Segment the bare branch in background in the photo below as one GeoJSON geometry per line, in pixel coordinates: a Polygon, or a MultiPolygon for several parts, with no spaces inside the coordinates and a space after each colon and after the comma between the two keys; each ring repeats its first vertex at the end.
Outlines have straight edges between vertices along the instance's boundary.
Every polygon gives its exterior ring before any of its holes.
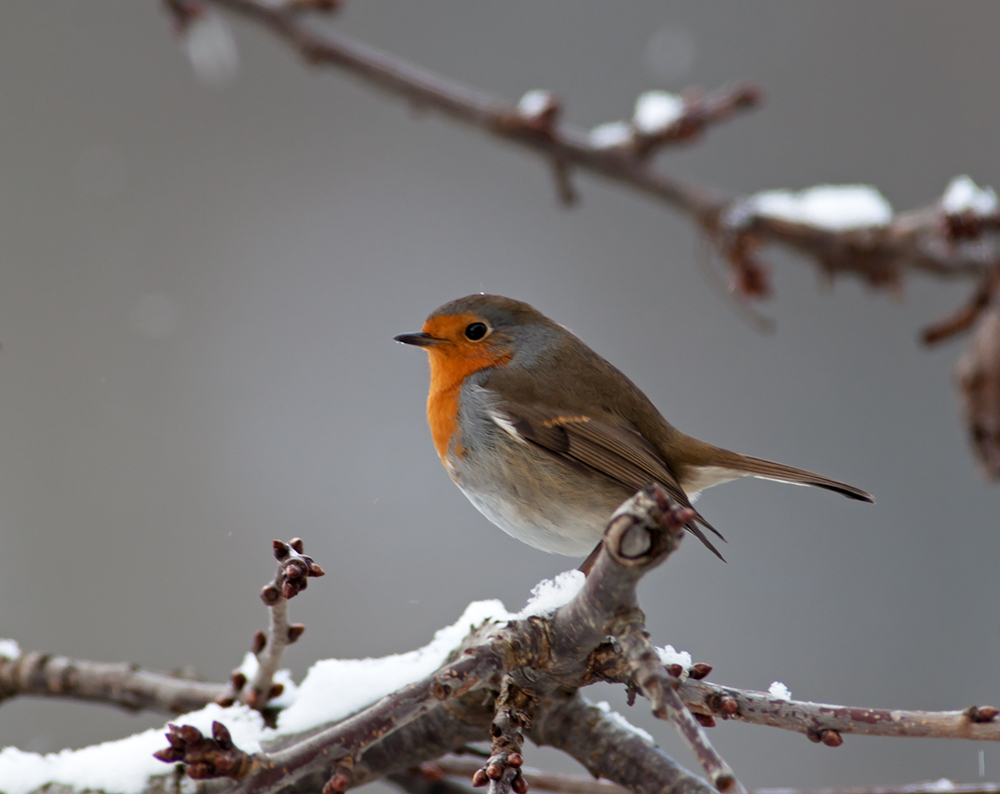
{"type": "MultiPolygon", "coordinates": [[[[760,254],[765,245],[777,244],[812,261],[826,277],[852,275],[875,289],[898,292],[912,272],[940,279],[973,281],[968,303],[952,316],[929,325],[922,335],[928,345],[967,331],[996,300],[1000,284],[1000,212],[994,192],[977,188],[967,177],[956,178],[943,197],[915,210],[894,213],[876,189],[865,186],[823,186],[794,194],[787,191],[767,191],[745,197],[727,195],[672,176],[654,166],[651,156],[669,146],[699,138],[708,128],[760,103],[761,89],[747,84],[706,96],[691,90],[681,97],[654,90],[640,96],[632,119],[609,122],[584,133],[560,122],[563,106],[551,91],[531,90],[516,105],[441,77],[324,28],[310,24],[310,12],[335,10],[339,3],[260,0],[164,0],[182,29],[208,6],[222,7],[255,23],[285,41],[311,65],[340,69],[423,110],[432,111],[538,154],[550,163],[560,203],[570,207],[579,201],[571,172],[582,170],[646,194],[689,216],[730,269],[729,291],[745,302],[765,298],[773,292],[769,267],[760,254]]],[[[989,421],[1000,422],[1000,408],[989,421]]]]}
{"type": "Polygon", "coordinates": [[[970,344],[957,363],[955,370],[956,381],[971,443],[981,469],[985,476],[1000,481],[1000,308],[994,308],[981,317],[970,344]]]}

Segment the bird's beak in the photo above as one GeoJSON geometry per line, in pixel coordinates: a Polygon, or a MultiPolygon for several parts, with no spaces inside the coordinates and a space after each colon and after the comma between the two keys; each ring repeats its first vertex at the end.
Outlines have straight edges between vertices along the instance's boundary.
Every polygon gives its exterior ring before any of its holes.
{"type": "Polygon", "coordinates": [[[430,347],[438,345],[443,341],[427,333],[414,333],[402,334],[394,337],[395,341],[406,344],[421,347],[430,347]]]}

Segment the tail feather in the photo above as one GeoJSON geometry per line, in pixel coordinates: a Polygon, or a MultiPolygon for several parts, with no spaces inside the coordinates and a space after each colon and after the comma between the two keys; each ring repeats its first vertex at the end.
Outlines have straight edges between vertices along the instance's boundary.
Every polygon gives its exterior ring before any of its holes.
{"type": "Polygon", "coordinates": [[[747,476],[821,488],[839,493],[849,498],[874,504],[874,498],[867,492],[843,482],[805,470],[766,460],[721,450],[711,465],[729,469],[737,476],[747,476]]]}

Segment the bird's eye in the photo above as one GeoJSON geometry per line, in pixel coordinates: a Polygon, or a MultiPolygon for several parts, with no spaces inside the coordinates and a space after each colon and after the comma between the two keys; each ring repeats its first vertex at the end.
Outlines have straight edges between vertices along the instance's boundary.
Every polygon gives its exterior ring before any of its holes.
{"type": "Polygon", "coordinates": [[[466,327],[465,332],[465,336],[472,341],[477,341],[485,337],[489,331],[489,329],[487,325],[481,322],[473,322],[466,327]]]}

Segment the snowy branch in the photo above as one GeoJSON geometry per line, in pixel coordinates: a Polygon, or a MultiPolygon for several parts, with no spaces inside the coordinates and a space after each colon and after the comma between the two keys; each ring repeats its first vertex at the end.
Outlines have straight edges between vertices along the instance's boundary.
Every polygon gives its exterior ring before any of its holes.
{"type": "MultiPolygon", "coordinates": [[[[765,271],[754,255],[763,243],[779,243],[812,259],[826,275],[853,274],[875,287],[898,287],[908,269],[943,278],[983,281],[1000,266],[992,237],[1000,228],[1000,218],[992,191],[949,193],[924,208],[895,214],[872,204],[885,203],[873,188],[821,197],[773,190],[743,198],[712,191],[676,178],[654,167],[649,155],[666,145],[691,140],[737,111],[758,105],[762,94],[755,86],[741,86],[707,97],[691,91],[683,98],[655,91],[640,96],[632,119],[604,124],[587,133],[560,123],[562,105],[551,91],[530,91],[515,105],[485,93],[445,79],[327,29],[320,31],[309,23],[307,12],[330,4],[281,2],[271,0],[204,0],[255,22],[286,42],[311,65],[340,69],[423,110],[435,112],[549,159],[560,178],[560,195],[567,195],[568,169],[579,169],[619,183],[664,202],[692,218],[734,268],[734,288],[746,297],[763,297],[770,289],[765,271]]],[[[193,0],[166,0],[175,16],[192,15],[202,6],[193,0]]]]}

